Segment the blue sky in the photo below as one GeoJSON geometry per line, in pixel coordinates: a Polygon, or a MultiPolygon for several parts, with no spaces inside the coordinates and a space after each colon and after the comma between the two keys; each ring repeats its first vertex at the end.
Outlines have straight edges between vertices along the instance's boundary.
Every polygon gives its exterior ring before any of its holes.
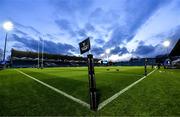
{"type": "Polygon", "coordinates": [[[169,52],[180,37],[180,0],[0,0],[0,26],[1,24],[0,33],[0,48],[3,50],[5,33],[6,33],[2,27],[3,22],[10,20],[14,23],[14,30],[8,33],[8,54],[11,48],[15,48],[21,50],[26,50],[37,51],[38,43],[41,39],[45,39],[45,51],[49,53],[62,54],[75,55],[79,56],[79,50],[78,43],[87,37],[91,37],[91,45],[92,47],[91,52],[96,57],[104,59],[108,56],[111,61],[118,61],[127,60],[133,57],[154,57],[160,54],[165,54],[168,48],[164,48],[162,44],[167,39],[171,41],[171,45],[168,49],[169,52]],[[108,55],[106,52],[107,48],[110,52],[108,55]]]}

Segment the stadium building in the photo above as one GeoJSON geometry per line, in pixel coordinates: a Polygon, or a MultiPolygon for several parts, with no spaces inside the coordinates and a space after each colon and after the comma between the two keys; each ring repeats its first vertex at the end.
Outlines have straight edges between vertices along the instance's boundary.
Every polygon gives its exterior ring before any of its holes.
{"type": "Polygon", "coordinates": [[[165,69],[166,68],[180,68],[180,39],[179,39],[174,47],[170,53],[166,55],[160,55],[156,57],[156,63],[159,64],[163,65],[165,69]]]}
{"type": "Polygon", "coordinates": [[[147,60],[147,65],[155,65],[156,64],[156,60],[157,59],[153,58],[132,58],[128,61],[116,62],[115,65],[118,66],[144,66],[145,62],[145,59],[147,60]]]}
{"type": "Polygon", "coordinates": [[[180,39],[179,39],[175,46],[172,50],[170,54],[169,55],[171,62],[171,66],[174,68],[180,68],[180,39]]]}
{"type": "MultiPolygon", "coordinates": [[[[60,67],[77,66],[87,66],[87,58],[85,57],[80,57],[64,55],[54,54],[43,53],[43,65],[45,67],[60,67]]],[[[16,68],[36,67],[38,67],[38,60],[40,66],[42,63],[42,53],[38,54],[37,52],[25,51],[21,51],[13,49],[12,48],[11,53],[10,66],[16,68]]],[[[94,63],[96,66],[100,65],[99,61],[102,59],[96,59],[95,57],[94,62],[94,63]]]]}

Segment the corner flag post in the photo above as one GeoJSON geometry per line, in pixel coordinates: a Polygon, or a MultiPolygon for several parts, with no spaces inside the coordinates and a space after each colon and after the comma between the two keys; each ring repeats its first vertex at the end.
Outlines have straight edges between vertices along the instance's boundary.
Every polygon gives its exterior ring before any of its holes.
{"type": "MultiPolygon", "coordinates": [[[[89,88],[90,102],[90,106],[91,110],[92,110],[96,111],[97,109],[97,102],[96,83],[95,78],[94,67],[94,63],[93,56],[92,54],[88,54],[87,56],[88,62],[88,72],[89,84],[89,88]]],[[[90,50],[90,40],[88,37],[87,39],[79,43],[80,49],[81,54],[82,54],[90,50]]]]}
{"type": "Polygon", "coordinates": [[[144,74],[146,77],[147,73],[147,58],[145,58],[144,65],[144,74]]]}
{"type": "Polygon", "coordinates": [[[97,108],[97,101],[96,96],[97,98],[96,93],[96,83],[95,79],[94,66],[93,56],[94,55],[91,54],[87,55],[88,59],[88,70],[89,80],[89,84],[90,98],[90,107],[92,110],[96,110],[97,108]]]}

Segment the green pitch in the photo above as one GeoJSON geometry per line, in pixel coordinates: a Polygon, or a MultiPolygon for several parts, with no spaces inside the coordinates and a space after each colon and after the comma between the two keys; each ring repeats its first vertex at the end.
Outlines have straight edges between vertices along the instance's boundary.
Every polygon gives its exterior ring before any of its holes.
{"type": "MultiPolygon", "coordinates": [[[[180,114],[180,70],[165,70],[163,69],[157,70],[137,84],[123,93],[106,105],[101,109],[96,112],[91,111],[90,109],[57,92],[22,74],[14,69],[8,69],[6,70],[0,71],[0,116],[7,115],[28,115],[30,116],[37,115],[41,116],[46,115],[70,115],[74,116],[85,115],[99,115],[104,116],[127,115],[160,116],[165,115],[172,116],[174,115],[179,116],[180,114]]],[[[34,69],[30,68],[22,69],[17,69],[24,73],[45,83],[59,90],[84,102],[89,104],[88,84],[87,67],[64,67],[62,68],[56,68],[34,69]]],[[[97,90],[98,92],[98,103],[100,104],[128,86],[140,79],[144,76],[144,67],[96,67],[95,70],[97,90]]],[[[148,74],[154,70],[149,65],[148,70],[148,74]]]]}

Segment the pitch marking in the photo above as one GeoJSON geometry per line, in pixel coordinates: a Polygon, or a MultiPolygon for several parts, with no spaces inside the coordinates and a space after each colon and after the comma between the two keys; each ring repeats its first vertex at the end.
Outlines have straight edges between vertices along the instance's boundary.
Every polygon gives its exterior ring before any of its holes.
{"type": "Polygon", "coordinates": [[[109,103],[115,99],[128,90],[141,81],[148,76],[153,73],[156,69],[154,70],[148,74],[148,75],[141,78],[128,86],[117,93],[115,94],[111,97],[107,99],[106,100],[99,104],[98,109],[99,111],[101,109],[109,103]]]}
{"type": "Polygon", "coordinates": [[[16,71],[30,78],[43,85],[49,88],[58,93],[59,93],[64,96],[82,105],[88,108],[90,108],[90,105],[89,104],[85,102],[70,95],[54,87],[39,80],[23,72],[19,70],[15,69],[16,71]]]}

